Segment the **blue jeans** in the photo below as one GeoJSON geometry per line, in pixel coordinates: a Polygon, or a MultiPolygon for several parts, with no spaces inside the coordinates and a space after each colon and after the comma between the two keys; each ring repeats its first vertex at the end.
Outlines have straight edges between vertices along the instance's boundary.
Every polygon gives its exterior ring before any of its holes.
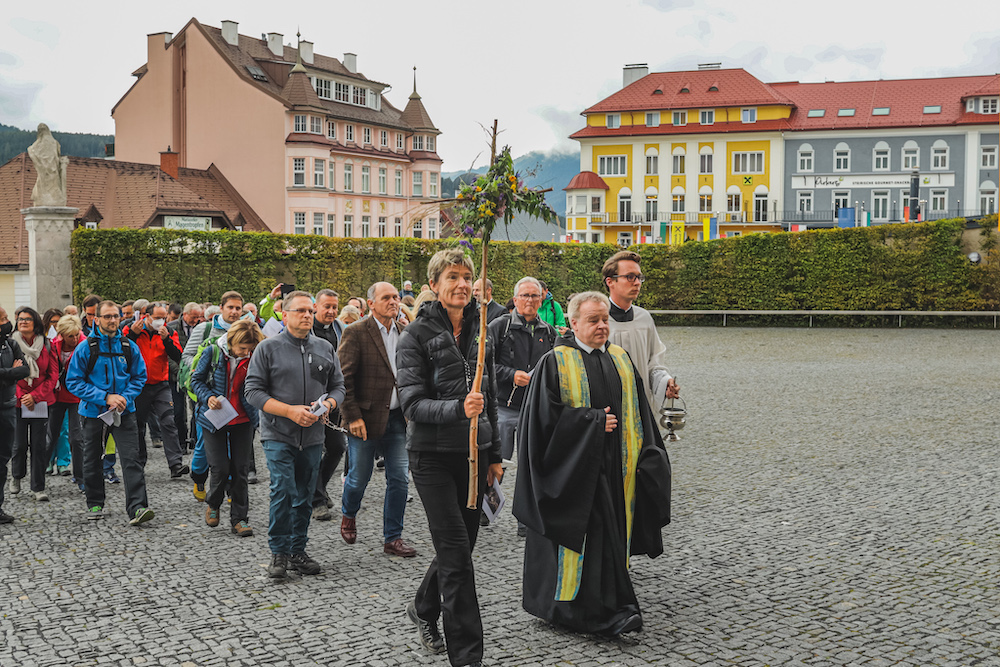
{"type": "Polygon", "coordinates": [[[323,449],[321,444],[307,447],[302,449],[276,440],[263,440],[262,444],[268,467],[270,479],[270,499],[268,535],[270,551],[276,554],[289,554],[304,553],[308,538],[307,533],[312,511],[312,499],[323,449]]]}
{"type": "Polygon", "coordinates": [[[370,438],[366,441],[348,435],[349,467],[342,495],[342,512],[345,517],[354,518],[358,511],[367,486],[372,474],[376,452],[381,452],[385,461],[386,488],[383,512],[383,528],[384,542],[389,543],[401,537],[408,487],[408,456],[405,447],[406,425],[401,410],[390,411],[385,434],[380,438],[370,438]]]}
{"type": "Polygon", "coordinates": [[[204,436],[201,424],[196,422],[196,444],[192,454],[190,465],[192,479],[200,484],[204,484],[208,477],[209,473],[209,465],[207,456],[205,451],[204,436]]]}

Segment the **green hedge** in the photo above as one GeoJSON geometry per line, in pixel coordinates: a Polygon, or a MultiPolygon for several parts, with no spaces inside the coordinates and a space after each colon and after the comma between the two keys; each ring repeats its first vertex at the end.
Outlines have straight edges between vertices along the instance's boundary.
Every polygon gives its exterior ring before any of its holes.
{"type": "MultiPolygon", "coordinates": [[[[861,228],[753,235],[705,242],[689,242],[679,247],[660,245],[637,246],[647,277],[640,303],[649,308],[680,309],[846,309],[991,310],[1000,307],[998,258],[994,216],[983,225],[981,243],[984,262],[972,266],[961,247],[964,220],[861,228]]],[[[182,232],[170,230],[78,230],[73,233],[72,252],[75,300],[93,292],[118,301],[141,296],[172,301],[215,300],[231,288],[256,299],[280,281],[311,291],[330,286],[342,295],[360,295],[375,281],[386,280],[400,286],[404,279],[425,283],[428,259],[449,241],[402,239],[349,239],[242,232],[182,232]]],[[[559,300],[574,292],[601,288],[600,266],[617,248],[603,244],[517,243],[491,242],[490,271],[498,299],[507,299],[517,278],[529,274],[545,280],[559,300]]]]}

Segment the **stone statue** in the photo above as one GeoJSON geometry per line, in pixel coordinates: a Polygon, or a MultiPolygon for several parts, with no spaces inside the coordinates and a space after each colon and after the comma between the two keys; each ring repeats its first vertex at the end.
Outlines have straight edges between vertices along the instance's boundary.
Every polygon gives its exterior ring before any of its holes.
{"type": "Polygon", "coordinates": [[[36,182],[32,191],[32,199],[34,206],[50,206],[65,207],[67,203],[67,170],[70,158],[61,156],[59,143],[52,135],[46,123],[39,123],[37,133],[37,139],[28,149],[28,153],[34,165],[37,175],[36,182]]]}

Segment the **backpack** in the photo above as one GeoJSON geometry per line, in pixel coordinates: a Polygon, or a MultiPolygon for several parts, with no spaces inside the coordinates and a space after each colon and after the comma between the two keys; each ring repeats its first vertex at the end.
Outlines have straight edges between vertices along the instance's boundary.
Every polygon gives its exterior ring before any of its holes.
{"type": "MultiPolygon", "coordinates": [[[[178,370],[177,379],[178,387],[183,390],[188,390],[190,383],[190,376],[196,366],[194,362],[198,358],[197,353],[190,364],[186,363],[183,359],[178,363],[178,370]]],[[[213,325],[211,319],[203,324],[208,327],[205,331],[203,342],[207,339],[212,330],[213,325]]],[[[198,351],[200,352],[200,345],[198,351]]]]}
{"type": "MultiPolygon", "coordinates": [[[[120,356],[124,356],[126,363],[126,369],[131,369],[133,351],[129,340],[122,338],[122,353],[106,352],[100,351],[99,346],[99,338],[88,335],[87,342],[90,353],[85,372],[84,377],[89,378],[95,367],[99,356],[102,356],[111,358],[120,356]]],[[[62,370],[60,380],[65,382],[65,370],[62,370]]]]}
{"type": "MultiPolygon", "coordinates": [[[[212,356],[210,368],[214,369],[217,365],[221,356],[222,351],[216,343],[221,336],[216,336],[204,340],[199,346],[187,370],[186,376],[182,386],[186,391],[191,400],[197,403],[199,399],[191,386],[191,379],[194,371],[197,367],[203,352],[210,347],[212,356]]],[[[214,374],[210,372],[210,378],[214,374]]],[[[211,325],[211,321],[207,324],[211,325]]]]}

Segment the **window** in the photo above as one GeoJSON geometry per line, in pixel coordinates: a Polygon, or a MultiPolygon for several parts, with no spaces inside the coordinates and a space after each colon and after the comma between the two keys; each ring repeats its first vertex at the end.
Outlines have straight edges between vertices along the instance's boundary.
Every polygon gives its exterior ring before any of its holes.
{"type": "Polygon", "coordinates": [[[810,109],[807,114],[807,117],[812,118],[821,117],[825,117],[825,109],[810,109]]]}
{"type": "Polygon", "coordinates": [[[345,126],[345,135],[346,141],[351,142],[355,142],[354,129],[354,125],[349,124],[345,126]]]}
{"type": "Polygon", "coordinates": [[[430,152],[435,152],[435,136],[426,136],[426,150],[430,152]]]}
{"type": "Polygon", "coordinates": [[[919,149],[914,142],[908,141],[904,146],[902,150],[902,168],[905,170],[915,170],[919,169],[919,149]]]}
{"type": "Polygon", "coordinates": [[[627,173],[627,159],[625,155],[619,156],[600,156],[598,159],[598,174],[601,176],[625,176],[627,173]]]}
{"type": "Polygon", "coordinates": [[[702,110],[700,113],[700,125],[710,125],[714,124],[714,110],[702,110]]]}
{"type": "Polygon", "coordinates": [[[353,215],[344,215],[344,237],[353,237],[353,215]]]}
{"type": "Polygon", "coordinates": [[[318,96],[322,99],[331,99],[331,81],[317,78],[313,80],[314,88],[318,96]]]}
{"type": "Polygon", "coordinates": [[[327,121],[327,137],[332,140],[335,140],[337,137],[336,127],[336,123],[332,121],[327,121]]]}
{"type": "Polygon", "coordinates": [[[327,235],[330,237],[336,237],[336,218],[335,214],[327,214],[327,235]]]}
{"type": "Polygon", "coordinates": [[[890,168],[890,152],[888,148],[875,148],[873,156],[873,167],[874,171],[888,171],[890,168]]]}
{"type": "Polygon", "coordinates": [[[411,150],[424,150],[424,139],[423,135],[413,135],[411,143],[412,147],[411,150]]]}
{"type": "Polygon", "coordinates": [[[685,173],[685,162],[686,156],[683,154],[672,155],[673,170],[673,174],[681,175],[685,173]]]}
{"type": "Polygon", "coordinates": [[[364,164],[361,168],[361,192],[366,194],[371,192],[370,185],[370,166],[364,164]]]}
{"type": "Polygon", "coordinates": [[[948,169],[949,148],[945,142],[941,140],[937,140],[932,148],[931,163],[931,169],[938,170],[943,170],[948,169]]]}
{"type": "Polygon", "coordinates": [[[396,217],[394,220],[394,234],[397,238],[402,236],[402,218],[396,217]]]}
{"type": "Polygon", "coordinates": [[[332,158],[329,162],[328,181],[328,187],[331,191],[335,189],[335,162],[332,158]]]}
{"type": "Polygon", "coordinates": [[[740,215],[742,208],[742,198],[740,193],[727,194],[727,211],[730,215],[730,219],[739,219],[732,214],[740,215]]]}
{"type": "Polygon", "coordinates": [[[402,170],[398,169],[395,171],[394,188],[394,194],[397,196],[402,196],[403,192],[402,181],[402,170]]]}
{"type": "Polygon", "coordinates": [[[609,129],[616,129],[620,127],[621,122],[620,114],[606,114],[606,127],[609,129]]]}
{"type": "Polygon", "coordinates": [[[947,208],[947,190],[931,190],[931,204],[930,206],[931,212],[943,213],[947,208]]]}
{"type": "Polygon", "coordinates": [[[362,217],[361,230],[361,234],[362,238],[367,238],[371,236],[370,224],[371,216],[364,215],[362,217]]]}
{"type": "Polygon", "coordinates": [[[372,130],[368,127],[363,127],[363,144],[368,145],[372,144],[372,130]]]}
{"type": "Polygon", "coordinates": [[[303,115],[294,115],[294,132],[303,133],[307,131],[307,116],[303,115]]]}
{"type": "Polygon", "coordinates": [[[658,202],[656,197],[647,197],[645,202],[646,216],[645,220],[648,222],[656,221],[658,216],[658,202]]]}
{"type": "Polygon", "coordinates": [[[379,141],[381,147],[388,147],[388,132],[385,130],[380,130],[379,135],[380,143],[379,141]]]}
{"type": "Polygon", "coordinates": [[[941,105],[927,105],[923,107],[923,114],[937,114],[941,113],[941,105]]]}
{"type": "Polygon", "coordinates": [[[890,112],[890,107],[879,107],[873,109],[872,114],[874,116],[888,116],[890,112]]]}
{"type": "Polygon", "coordinates": [[[733,167],[732,172],[736,174],[762,174],[764,170],[764,152],[737,152],[733,154],[733,167]]]}
{"type": "Polygon", "coordinates": [[[323,130],[323,119],[319,117],[314,116],[310,116],[310,132],[316,134],[322,134],[323,130]]]}
{"type": "Polygon", "coordinates": [[[334,86],[335,98],[337,101],[344,102],[349,102],[350,98],[350,86],[346,84],[335,82],[334,86]]]}
{"type": "Polygon", "coordinates": [[[313,213],[313,235],[323,235],[324,225],[324,220],[325,216],[323,212],[313,213]]]}
{"type": "Polygon", "coordinates": [[[834,191],[832,200],[834,209],[838,210],[842,208],[850,208],[850,191],[834,191]]]}
{"type": "Polygon", "coordinates": [[[414,197],[423,197],[423,178],[422,180],[423,172],[412,172],[412,188],[414,197]]]}
{"type": "Polygon", "coordinates": [[[305,158],[293,158],[293,186],[298,187],[305,187],[305,158]]]}
{"type": "Polygon", "coordinates": [[[872,196],[872,219],[877,220],[889,220],[889,211],[888,207],[889,201],[889,191],[879,190],[881,191],[873,191],[872,196]]]}
{"type": "Polygon", "coordinates": [[[293,212],[294,226],[293,234],[306,234],[306,212],[293,212]]]}
{"type": "Polygon", "coordinates": [[[414,238],[423,238],[423,227],[422,220],[416,220],[413,224],[413,232],[414,238]]]}
{"type": "Polygon", "coordinates": [[[378,173],[378,192],[383,195],[387,194],[387,171],[385,167],[380,167],[378,173]]]}
{"type": "Polygon", "coordinates": [[[591,213],[599,213],[601,210],[601,196],[591,196],[591,213]]]}
{"type": "Polygon", "coordinates": [[[344,190],[347,192],[353,192],[353,164],[347,163],[344,167],[344,190]]]}
{"type": "Polygon", "coordinates": [[[368,90],[365,88],[357,86],[353,86],[352,95],[352,100],[353,104],[361,106],[367,106],[368,98],[368,90]]]}
{"type": "Polygon", "coordinates": [[[378,219],[378,224],[377,233],[379,238],[383,238],[386,236],[386,232],[387,218],[381,215],[378,219]]]}
{"type": "Polygon", "coordinates": [[[981,148],[981,168],[996,168],[997,164],[997,154],[998,148],[995,146],[985,146],[981,148]]]}
{"type": "Polygon", "coordinates": [[[314,162],[314,181],[313,186],[319,188],[325,188],[325,182],[326,164],[325,160],[317,159],[314,162]]]}
{"type": "MultiPolygon", "coordinates": [[[[430,175],[429,190],[428,194],[432,197],[437,197],[438,195],[439,173],[431,173],[430,175]]],[[[434,237],[429,236],[430,239],[434,237]]]]}
{"type": "Polygon", "coordinates": [[[675,126],[685,126],[687,123],[687,111],[674,111],[672,115],[673,116],[672,123],[675,126]]]}
{"type": "Polygon", "coordinates": [[[850,171],[850,149],[842,142],[835,147],[834,156],[834,171],[850,171]]]}
{"type": "Polygon", "coordinates": [[[658,175],[658,155],[646,155],[646,175],[658,175]]]}
{"type": "Polygon", "coordinates": [[[712,194],[699,194],[699,212],[708,213],[712,211],[712,194]]]}
{"type": "Polygon", "coordinates": [[[427,239],[433,239],[437,238],[437,220],[433,218],[428,219],[427,232],[427,239]]]}
{"type": "Polygon", "coordinates": [[[646,127],[658,127],[660,124],[660,112],[647,112],[645,116],[646,120],[646,127]]]}
{"type": "Polygon", "coordinates": [[[980,215],[991,215],[997,213],[997,190],[984,190],[980,190],[980,215]]]}
{"type": "Polygon", "coordinates": [[[700,154],[700,174],[713,174],[713,160],[714,156],[710,153],[700,154]]]}
{"type": "Polygon", "coordinates": [[[672,212],[677,213],[683,213],[685,209],[685,194],[672,194],[672,212]]]}
{"type": "Polygon", "coordinates": [[[631,195],[619,195],[619,222],[627,222],[632,220],[632,215],[631,206],[632,202],[631,195]]]}
{"type": "Polygon", "coordinates": [[[797,193],[798,209],[799,213],[813,213],[813,191],[800,191],[797,193]]]}
{"type": "Polygon", "coordinates": [[[838,110],[838,117],[851,117],[855,115],[855,109],[851,108],[843,108],[838,110]]]}
{"type": "Polygon", "coordinates": [[[992,97],[994,98],[983,98],[981,101],[981,114],[997,114],[1000,106],[1000,98],[992,97]]]}
{"type": "Polygon", "coordinates": [[[757,120],[757,108],[743,108],[741,111],[741,119],[742,123],[755,123],[757,120]]]}
{"type": "Polygon", "coordinates": [[[404,135],[401,133],[396,133],[396,150],[404,150],[404,135]]]}
{"type": "Polygon", "coordinates": [[[798,152],[798,172],[813,172],[813,150],[809,149],[800,149],[798,152]]]}

